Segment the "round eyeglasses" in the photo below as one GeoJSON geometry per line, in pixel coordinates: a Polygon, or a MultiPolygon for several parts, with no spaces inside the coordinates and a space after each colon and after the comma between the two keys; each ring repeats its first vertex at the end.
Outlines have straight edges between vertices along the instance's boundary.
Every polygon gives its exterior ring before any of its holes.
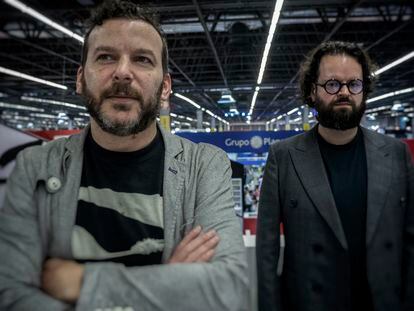
{"type": "Polygon", "coordinates": [[[316,83],[314,83],[318,86],[319,86],[323,87],[325,91],[329,94],[334,95],[338,93],[342,88],[345,84],[347,87],[349,92],[354,95],[360,94],[363,90],[363,81],[359,79],[354,79],[349,81],[345,83],[341,83],[341,82],[335,79],[331,79],[322,84],[316,83]]]}

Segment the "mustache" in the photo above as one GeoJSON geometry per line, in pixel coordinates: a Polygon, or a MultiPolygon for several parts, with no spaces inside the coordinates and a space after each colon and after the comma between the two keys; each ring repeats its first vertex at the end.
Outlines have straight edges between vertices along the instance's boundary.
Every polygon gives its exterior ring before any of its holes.
{"type": "Polygon", "coordinates": [[[333,105],[335,105],[339,103],[344,103],[344,102],[350,105],[355,106],[355,102],[351,99],[348,97],[342,97],[332,102],[333,105]]]}
{"type": "Polygon", "coordinates": [[[141,93],[134,89],[133,89],[129,83],[115,82],[110,86],[110,88],[104,90],[101,94],[101,98],[113,97],[118,96],[123,96],[133,98],[141,102],[143,101],[143,99],[141,93]]]}

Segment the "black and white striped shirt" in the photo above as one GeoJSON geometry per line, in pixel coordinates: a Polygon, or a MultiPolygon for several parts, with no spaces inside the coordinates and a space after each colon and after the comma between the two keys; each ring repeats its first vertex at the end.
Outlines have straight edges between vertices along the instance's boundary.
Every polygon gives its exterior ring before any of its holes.
{"type": "Polygon", "coordinates": [[[86,138],[84,150],[84,158],[76,221],[72,235],[72,249],[74,256],[79,262],[98,261],[110,261],[122,263],[128,266],[136,266],[156,264],[161,263],[162,252],[164,247],[162,190],[163,186],[163,168],[165,150],[161,135],[158,131],[155,139],[146,148],[133,152],[113,152],[100,147],[93,139],[90,132],[86,138]]]}

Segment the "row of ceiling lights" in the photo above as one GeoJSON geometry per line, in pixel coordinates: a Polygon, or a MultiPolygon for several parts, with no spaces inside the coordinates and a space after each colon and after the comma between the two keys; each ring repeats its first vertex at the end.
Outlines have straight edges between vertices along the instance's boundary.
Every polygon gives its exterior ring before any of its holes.
{"type": "MultiPolygon", "coordinates": [[[[273,13],[268,35],[262,57],[259,73],[251,103],[250,109],[247,115],[247,123],[251,123],[250,122],[259,92],[271,47],[284,0],[276,0],[275,7],[273,13]]],[[[4,0],[4,2],[46,24],[75,39],[82,43],[84,42],[83,37],[58,24],[47,17],[21,2],[17,0],[4,0]]],[[[0,72],[47,85],[65,90],[67,90],[66,86],[35,77],[0,66],[0,72]]],[[[377,70],[373,75],[378,75],[414,57],[414,50],[406,55],[377,70]]],[[[228,125],[230,123],[216,115],[209,110],[202,107],[190,99],[178,93],[174,93],[175,96],[186,101],[198,109],[200,109],[223,123],[228,125]]],[[[413,88],[409,88],[381,95],[371,99],[367,100],[367,103],[386,98],[392,96],[396,96],[404,93],[411,92],[413,88]]],[[[272,119],[266,123],[274,122],[274,119],[272,119]]]]}

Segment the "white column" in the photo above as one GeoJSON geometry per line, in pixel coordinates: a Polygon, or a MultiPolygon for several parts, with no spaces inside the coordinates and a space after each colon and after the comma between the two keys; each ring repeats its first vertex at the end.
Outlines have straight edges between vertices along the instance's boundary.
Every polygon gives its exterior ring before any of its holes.
{"type": "Polygon", "coordinates": [[[197,129],[201,129],[203,128],[202,124],[203,120],[203,111],[201,110],[197,110],[196,114],[197,118],[197,129]]]}

